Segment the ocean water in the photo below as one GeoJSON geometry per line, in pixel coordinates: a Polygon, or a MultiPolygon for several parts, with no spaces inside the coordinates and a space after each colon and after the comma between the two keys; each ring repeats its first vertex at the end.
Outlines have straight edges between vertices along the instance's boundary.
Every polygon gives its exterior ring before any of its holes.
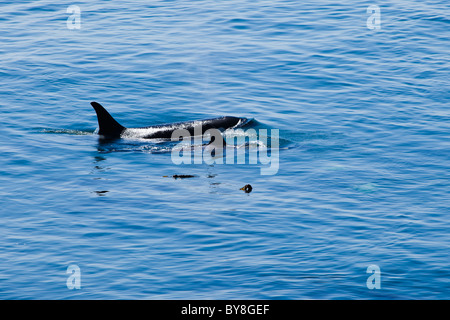
{"type": "Polygon", "coordinates": [[[0,299],[450,299],[450,92],[450,6],[448,1],[222,1],[151,1],[86,1],[17,1],[0,3],[0,202],[0,299]],[[172,154],[174,143],[124,139],[104,144],[95,133],[98,122],[90,101],[102,103],[122,125],[134,127],[231,115],[252,119],[249,128],[279,131],[278,169],[273,175],[262,175],[263,164],[174,164],[172,154]],[[79,29],[67,10],[71,4],[81,9],[79,29]],[[380,10],[379,25],[366,8],[376,4],[380,10]],[[79,268],[79,274],[66,273],[73,264],[79,268]],[[187,179],[172,179],[171,175],[194,175],[187,179]],[[251,183],[251,194],[239,189],[251,183]],[[380,273],[366,272],[374,264],[380,273]]]}

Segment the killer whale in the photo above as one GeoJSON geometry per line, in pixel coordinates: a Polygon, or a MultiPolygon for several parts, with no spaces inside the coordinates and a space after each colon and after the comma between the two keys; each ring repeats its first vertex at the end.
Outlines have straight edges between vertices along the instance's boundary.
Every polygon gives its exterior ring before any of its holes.
{"type": "Polygon", "coordinates": [[[199,131],[200,127],[202,136],[208,129],[217,129],[221,131],[232,128],[236,128],[246,123],[249,119],[230,116],[226,116],[217,118],[174,123],[134,128],[127,128],[118,123],[103,106],[96,102],[90,102],[96,112],[99,126],[98,134],[108,139],[123,138],[156,139],[170,139],[174,131],[178,129],[186,129],[192,136],[199,131]]]}

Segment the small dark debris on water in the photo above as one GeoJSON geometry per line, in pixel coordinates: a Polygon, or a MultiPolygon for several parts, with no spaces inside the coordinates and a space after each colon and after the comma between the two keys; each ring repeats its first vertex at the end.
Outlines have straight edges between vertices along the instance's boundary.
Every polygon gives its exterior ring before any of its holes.
{"type": "Polygon", "coordinates": [[[107,193],[110,192],[106,190],[104,191],[94,191],[97,195],[102,196],[107,193]]]}
{"type": "Polygon", "coordinates": [[[248,193],[252,192],[252,188],[253,189],[251,185],[249,184],[248,184],[243,187],[239,189],[242,190],[246,193],[248,193]]]}
{"type": "MultiPolygon", "coordinates": [[[[198,177],[195,175],[172,175],[174,176],[169,176],[175,179],[180,179],[191,178],[198,177]]],[[[170,177],[168,176],[162,176],[165,177],[170,177]]]]}

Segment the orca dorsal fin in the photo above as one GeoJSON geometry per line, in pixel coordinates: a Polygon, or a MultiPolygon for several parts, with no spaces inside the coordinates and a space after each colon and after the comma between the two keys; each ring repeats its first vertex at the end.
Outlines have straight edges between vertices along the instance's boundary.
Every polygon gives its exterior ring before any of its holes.
{"type": "Polygon", "coordinates": [[[97,114],[98,122],[99,126],[99,130],[98,134],[108,137],[120,137],[120,135],[126,128],[119,124],[108,112],[103,106],[96,102],[91,102],[92,107],[94,108],[97,114]]]}

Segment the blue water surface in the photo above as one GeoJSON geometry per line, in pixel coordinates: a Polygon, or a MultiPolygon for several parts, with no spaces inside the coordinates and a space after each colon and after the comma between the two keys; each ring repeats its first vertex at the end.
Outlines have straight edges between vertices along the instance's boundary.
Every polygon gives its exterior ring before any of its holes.
{"type": "Polygon", "coordinates": [[[185,1],[41,1],[0,2],[0,278],[0,299],[450,299],[450,112],[450,26],[448,1],[248,1],[185,1]],[[123,125],[133,127],[230,115],[253,119],[253,129],[280,130],[279,170],[273,175],[262,175],[263,164],[173,164],[170,144],[124,140],[104,145],[96,134],[97,118],[89,102],[100,101],[123,125]],[[69,289],[67,269],[72,265],[80,267],[80,288],[69,289]],[[369,4],[380,7],[380,28],[370,29],[369,4]],[[367,287],[370,265],[379,266],[379,289],[367,287]],[[76,22],[66,10],[71,4],[80,7],[80,29],[69,29],[76,22]],[[250,194],[239,189],[248,183],[254,187],[250,194]],[[195,175],[188,179],[172,179],[176,174],[195,175]]]}

